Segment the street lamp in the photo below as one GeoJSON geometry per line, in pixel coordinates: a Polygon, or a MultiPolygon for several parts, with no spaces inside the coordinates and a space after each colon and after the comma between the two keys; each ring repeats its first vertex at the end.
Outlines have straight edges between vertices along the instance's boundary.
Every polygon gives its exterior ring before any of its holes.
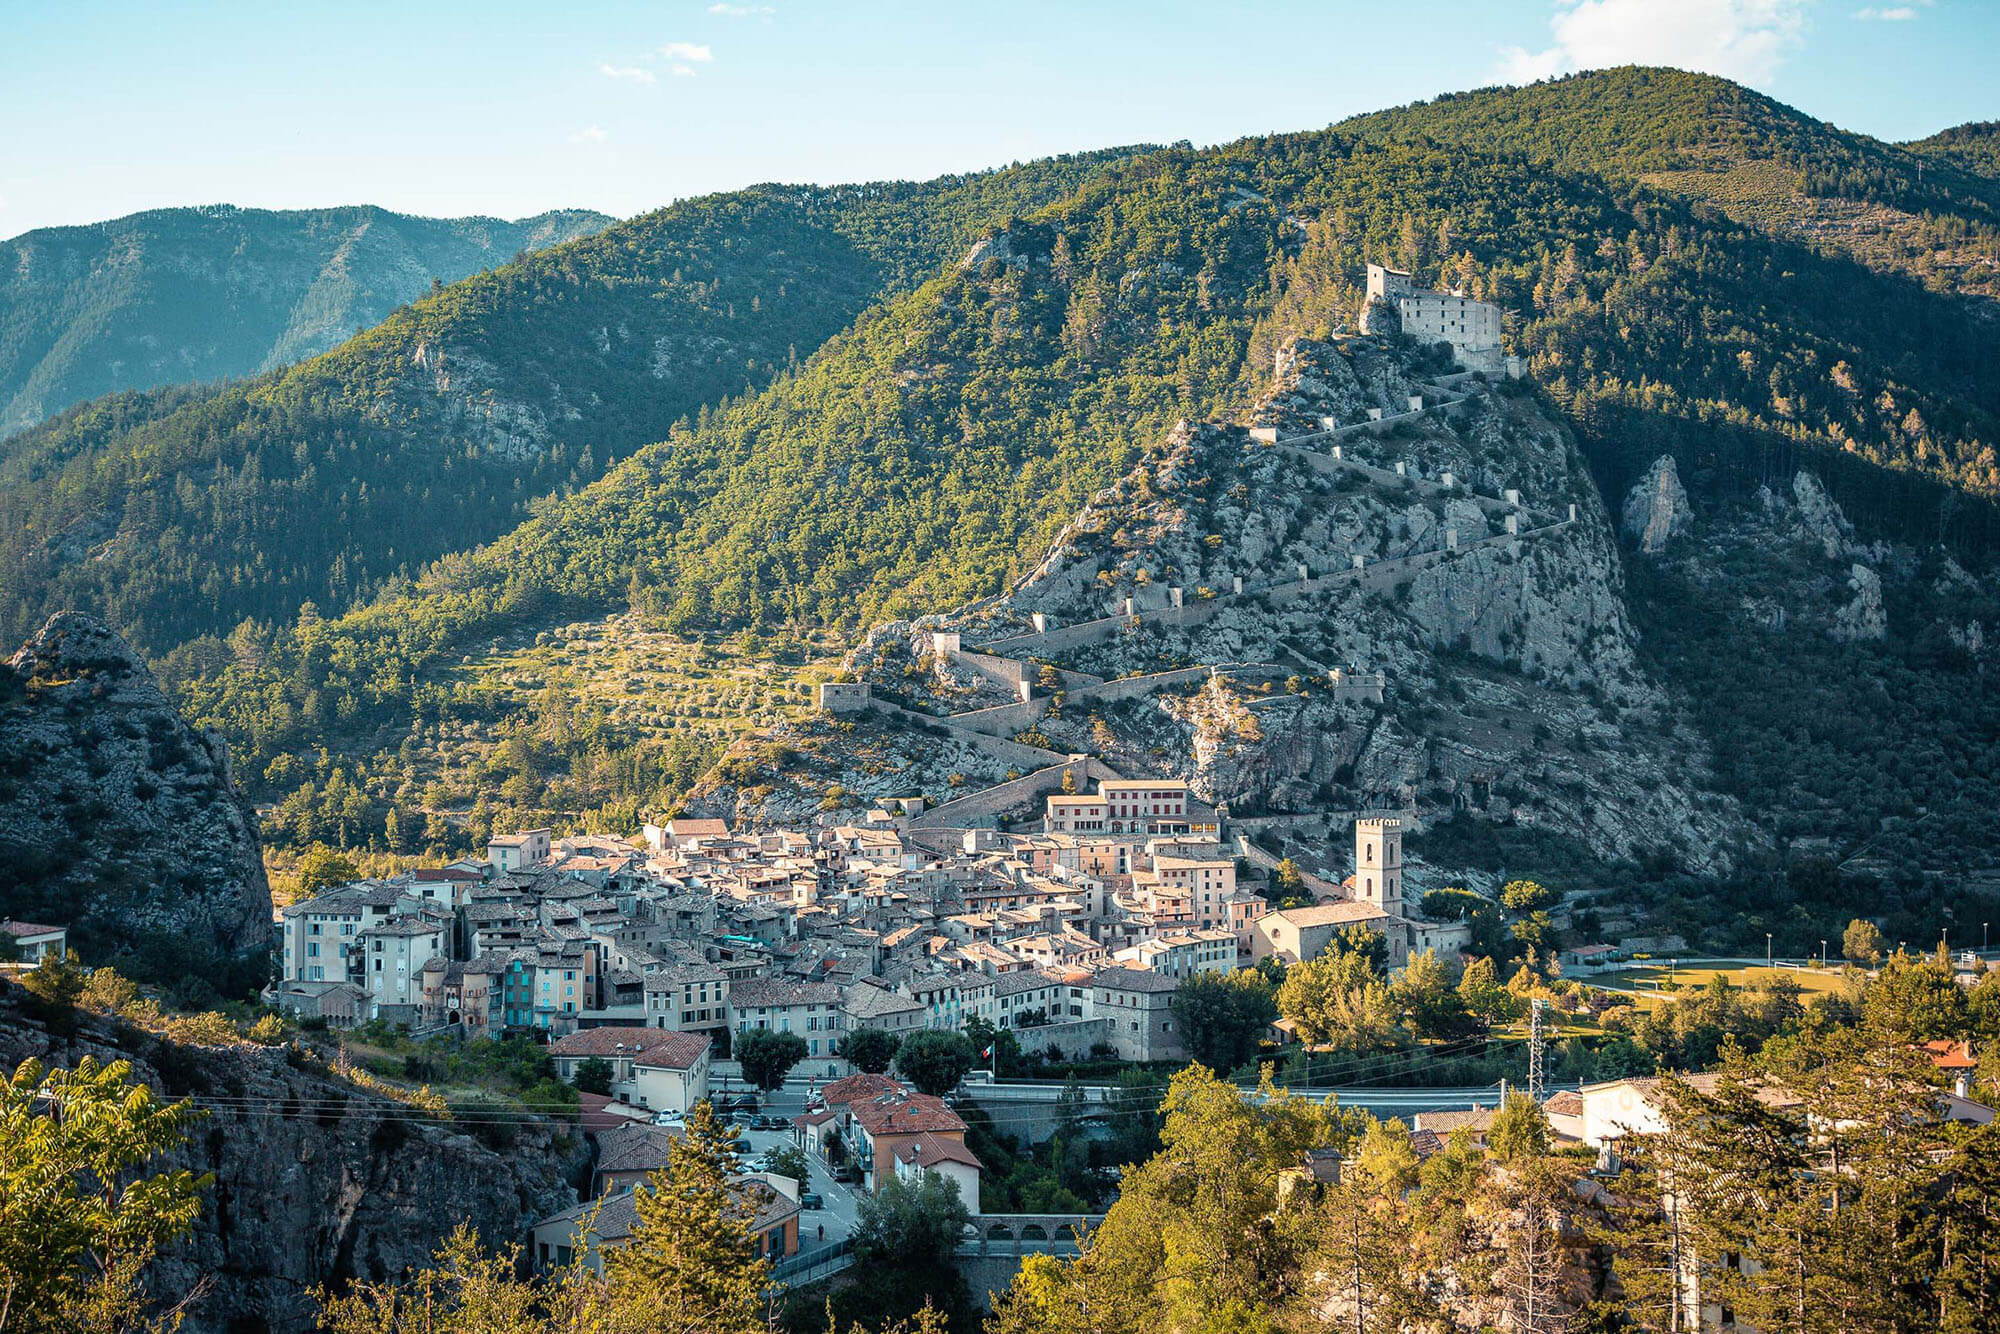
{"type": "Polygon", "coordinates": [[[1827,948],[1828,944],[1827,940],[1823,939],[1822,944],[1821,968],[1824,970],[1828,965],[1827,960],[1827,948]]]}
{"type": "Polygon", "coordinates": [[[1772,949],[1773,933],[1767,932],[1767,970],[1773,969],[1773,956],[1772,949]]]}

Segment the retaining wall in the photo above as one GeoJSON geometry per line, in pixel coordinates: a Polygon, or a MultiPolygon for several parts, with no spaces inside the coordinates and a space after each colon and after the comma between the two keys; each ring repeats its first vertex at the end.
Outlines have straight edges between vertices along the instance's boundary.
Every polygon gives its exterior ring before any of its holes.
{"type": "MultiPolygon", "coordinates": [[[[946,717],[917,712],[877,699],[871,707],[884,713],[898,715],[913,722],[944,727],[949,735],[1014,768],[1025,769],[1047,765],[1063,758],[1059,753],[1027,745],[1010,739],[1012,732],[1022,729],[1018,726],[1007,728],[1005,734],[996,735],[963,725],[957,717],[946,717]]],[[[999,706],[1005,710],[1021,706],[999,706]]]]}

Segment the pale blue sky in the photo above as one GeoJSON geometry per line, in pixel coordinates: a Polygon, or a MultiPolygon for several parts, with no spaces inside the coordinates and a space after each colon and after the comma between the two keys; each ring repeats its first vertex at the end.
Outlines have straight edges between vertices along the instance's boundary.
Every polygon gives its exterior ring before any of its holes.
{"type": "Polygon", "coordinates": [[[1739,79],[1838,125],[1897,140],[1973,119],[1999,119],[2000,0],[1242,0],[1236,3],[877,0],[490,0],[486,3],[116,3],[111,0],[0,0],[0,236],[163,206],[218,202],[277,208],[368,202],[428,215],[521,214],[574,205],[626,216],[683,197],[770,180],[823,182],[936,175],[1053,153],[1138,141],[1215,143],[1252,133],[1315,128],[1352,114],[1469,87],[1632,61],[1706,69],[1739,79]]]}

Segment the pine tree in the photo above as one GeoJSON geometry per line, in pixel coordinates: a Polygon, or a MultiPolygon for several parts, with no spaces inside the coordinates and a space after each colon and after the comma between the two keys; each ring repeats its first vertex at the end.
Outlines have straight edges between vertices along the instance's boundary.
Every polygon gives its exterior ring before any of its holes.
{"type": "Polygon", "coordinates": [[[1941,1334],[1972,1334],[2000,1327],[2000,1122],[1961,1134],[1946,1168],[1939,1241],[1940,1265],[1936,1275],[1937,1327],[1941,1334]]]}
{"type": "Polygon", "coordinates": [[[688,1114],[685,1132],[671,1146],[668,1166],[635,1191],[638,1225],[628,1246],[606,1252],[605,1266],[614,1304],[660,1334],[760,1334],[766,1327],[765,1295],[771,1267],[757,1254],[750,1207],[730,1188],[732,1130],[717,1119],[709,1103],[703,1100],[688,1114]]]}

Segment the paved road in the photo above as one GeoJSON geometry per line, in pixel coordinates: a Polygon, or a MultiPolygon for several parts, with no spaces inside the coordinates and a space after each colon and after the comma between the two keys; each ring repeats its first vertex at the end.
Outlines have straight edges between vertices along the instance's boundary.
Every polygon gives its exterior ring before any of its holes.
{"type": "MultiPolygon", "coordinates": [[[[854,1225],[859,1204],[854,1189],[832,1179],[821,1161],[807,1153],[810,1180],[804,1188],[821,1196],[825,1202],[824,1209],[802,1211],[800,1219],[800,1254],[847,1239],[854,1225]]],[[[789,1131],[746,1130],[740,1133],[747,1150],[745,1157],[753,1163],[766,1149],[794,1143],[789,1131]]],[[[787,1089],[763,1101],[763,1113],[792,1117],[804,1110],[804,1088],[802,1084],[799,1090],[787,1089]]]]}

